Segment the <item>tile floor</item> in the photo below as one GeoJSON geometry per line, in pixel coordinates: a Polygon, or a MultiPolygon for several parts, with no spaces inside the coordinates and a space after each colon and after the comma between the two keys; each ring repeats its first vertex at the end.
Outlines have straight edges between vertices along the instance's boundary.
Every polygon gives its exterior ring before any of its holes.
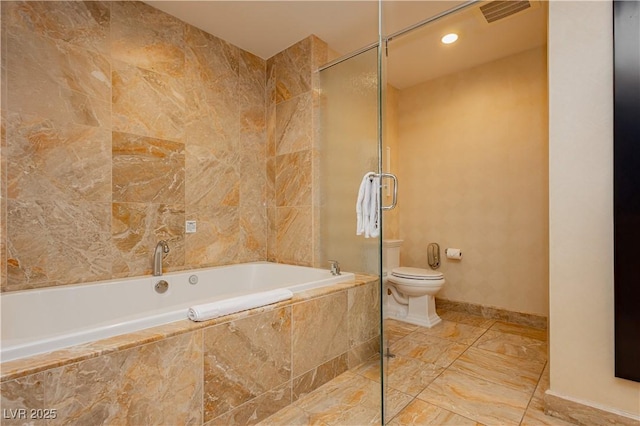
{"type": "MultiPolygon", "coordinates": [[[[386,337],[390,342],[390,348],[395,357],[389,359],[386,369],[387,398],[386,419],[390,425],[526,425],[530,426],[549,425],[569,426],[567,422],[543,414],[543,395],[548,386],[547,349],[547,331],[519,325],[492,320],[452,311],[440,311],[442,323],[430,329],[392,320],[386,321],[386,337]]],[[[353,370],[346,372],[263,421],[260,425],[360,425],[380,423],[379,403],[381,388],[379,376],[379,359],[374,359],[353,370]]]]}

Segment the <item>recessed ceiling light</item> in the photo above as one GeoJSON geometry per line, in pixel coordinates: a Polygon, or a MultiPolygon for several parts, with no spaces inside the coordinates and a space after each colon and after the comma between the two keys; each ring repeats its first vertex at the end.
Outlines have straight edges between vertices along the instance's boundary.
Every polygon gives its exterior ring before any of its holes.
{"type": "Polygon", "coordinates": [[[458,40],[458,35],[455,33],[449,33],[442,37],[441,41],[445,44],[449,44],[453,43],[458,40]]]}

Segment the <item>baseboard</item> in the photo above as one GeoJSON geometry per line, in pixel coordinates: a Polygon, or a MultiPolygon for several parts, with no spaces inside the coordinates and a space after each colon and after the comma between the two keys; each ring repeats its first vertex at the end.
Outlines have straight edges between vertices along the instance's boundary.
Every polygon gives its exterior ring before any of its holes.
{"type": "Polygon", "coordinates": [[[544,396],[544,408],[545,414],[573,423],[586,426],[609,426],[613,425],[628,426],[638,426],[640,421],[640,417],[611,408],[599,406],[572,398],[559,395],[549,390],[547,390],[544,396]]]}
{"type": "Polygon", "coordinates": [[[547,317],[540,315],[511,311],[500,308],[450,300],[440,298],[436,298],[436,309],[448,310],[466,313],[490,319],[495,319],[541,329],[547,329],[547,317]]]}

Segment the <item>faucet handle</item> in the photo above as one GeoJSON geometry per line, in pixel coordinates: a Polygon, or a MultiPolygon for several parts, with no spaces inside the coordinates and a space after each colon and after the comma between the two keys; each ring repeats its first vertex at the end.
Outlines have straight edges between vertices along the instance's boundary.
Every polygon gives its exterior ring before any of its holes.
{"type": "Polygon", "coordinates": [[[168,254],[170,251],[169,245],[168,244],[166,240],[160,240],[158,244],[159,244],[163,247],[162,248],[164,254],[168,254]]]}
{"type": "Polygon", "coordinates": [[[332,275],[341,275],[339,262],[336,260],[328,260],[328,261],[330,264],[330,270],[332,275]]]}

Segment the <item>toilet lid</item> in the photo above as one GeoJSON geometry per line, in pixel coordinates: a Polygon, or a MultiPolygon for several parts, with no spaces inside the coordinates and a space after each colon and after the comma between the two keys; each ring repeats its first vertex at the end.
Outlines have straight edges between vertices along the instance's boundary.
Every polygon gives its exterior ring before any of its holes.
{"type": "Polygon", "coordinates": [[[391,275],[401,278],[419,280],[438,280],[443,278],[443,274],[434,270],[411,267],[399,267],[393,269],[391,275]]]}

